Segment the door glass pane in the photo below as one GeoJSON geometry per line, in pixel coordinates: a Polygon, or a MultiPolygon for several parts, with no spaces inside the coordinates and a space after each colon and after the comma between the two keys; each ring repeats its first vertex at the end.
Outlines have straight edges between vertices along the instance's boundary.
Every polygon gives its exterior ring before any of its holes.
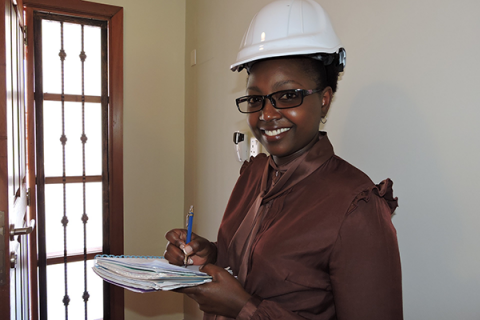
{"type": "MultiPolygon", "coordinates": [[[[47,255],[63,255],[64,245],[64,237],[63,226],[61,222],[63,217],[63,184],[46,184],[45,189],[46,241],[47,255]]],[[[81,219],[83,214],[83,183],[66,184],[66,211],[68,220],[67,229],[67,254],[77,254],[83,252],[84,237],[83,236],[83,223],[81,219]]],[[[102,182],[96,182],[94,183],[86,183],[86,213],[88,217],[87,228],[87,251],[92,251],[96,249],[101,249],[102,245],[102,182]]]]}
{"type": "MultiPolygon", "coordinates": [[[[44,133],[44,165],[46,177],[58,176],[62,176],[63,168],[62,144],[60,140],[62,133],[61,102],[53,101],[44,101],[44,124],[45,128],[44,133]]],[[[67,138],[65,147],[66,155],[66,176],[81,176],[83,171],[82,164],[82,144],[81,140],[82,132],[82,126],[81,103],[73,102],[65,102],[65,134],[67,138]]],[[[85,103],[85,132],[87,139],[85,146],[86,166],[86,175],[102,175],[102,149],[101,104],[97,103],[85,103]]]]}
{"type": "Polygon", "coordinates": [[[65,133],[67,140],[65,150],[66,176],[81,176],[83,172],[82,161],[82,144],[81,140],[82,132],[82,107],[81,103],[75,102],[65,102],[65,133]]]}
{"type": "Polygon", "coordinates": [[[64,66],[64,86],[65,94],[81,94],[82,92],[81,60],[79,56],[81,52],[81,24],[64,23],[64,48],[66,55],[64,66]]]}
{"type": "Polygon", "coordinates": [[[61,46],[60,39],[61,39],[60,22],[47,20],[42,20],[42,33],[47,36],[42,36],[43,48],[42,46],[43,72],[43,88],[44,92],[61,94],[61,61],[59,57],[59,54],[61,46]]]}
{"type": "Polygon", "coordinates": [[[101,28],[92,26],[85,26],[84,29],[84,50],[87,57],[85,61],[85,95],[92,95],[101,96],[101,28]]]}
{"type": "MultiPolygon", "coordinates": [[[[62,135],[62,119],[61,102],[49,101],[44,101],[44,126],[45,176],[63,176],[63,158],[62,143],[60,139],[62,135]]],[[[82,144],[81,140],[82,134],[82,107],[81,103],[75,102],[65,102],[64,113],[65,131],[65,135],[67,139],[65,145],[65,168],[66,176],[81,176],[83,172],[82,161],[82,144]]],[[[88,120],[94,123],[99,120],[88,120]]],[[[98,162],[98,155],[96,159],[98,162]]]]}
{"type": "MultiPolygon", "coordinates": [[[[84,289],[84,261],[67,263],[68,294],[70,299],[68,310],[68,320],[85,320],[83,295],[84,289]]],[[[47,274],[48,284],[47,288],[48,302],[48,309],[49,319],[65,319],[65,307],[62,301],[65,294],[64,271],[64,264],[47,266],[47,274]]],[[[87,319],[103,319],[103,286],[102,279],[95,274],[92,269],[93,265],[93,259],[87,262],[87,290],[90,296],[88,300],[88,308],[87,319]]]]}
{"type": "Polygon", "coordinates": [[[85,133],[87,137],[87,141],[85,145],[85,157],[86,175],[102,175],[102,127],[101,120],[102,112],[100,103],[85,103],[85,133]]]}
{"type": "Polygon", "coordinates": [[[62,145],[60,139],[62,132],[61,102],[51,101],[44,101],[44,140],[44,164],[45,176],[49,177],[56,176],[62,176],[62,145]]]}
{"type": "MultiPolygon", "coordinates": [[[[43,46],[43,76],[44,80],[43,85],[44,92],[49,93],[61,93],[61,61],[59,55],[61,48],[61,28],[60,21],[42,20],[42,33],[47,36],[42,36],[43,46]]],[[[81,61],[80,57],[81,49],[81,25],[69,23],[64,23],[64,49],[66,54],[64,65],[65,94],[81,94],[81,61]]],[[[84,78],[85,76],[85,95],[90,95],[101,96],[101,28],[94,26],[84,26],[84,50],[86,54],[84,78]]]]}

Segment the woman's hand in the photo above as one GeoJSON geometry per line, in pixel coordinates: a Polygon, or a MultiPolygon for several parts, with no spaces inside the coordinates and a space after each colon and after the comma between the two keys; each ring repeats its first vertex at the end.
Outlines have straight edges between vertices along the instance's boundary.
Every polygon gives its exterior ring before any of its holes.
{"type": "Polygon", "coordinates": [[[243,288],[239,282],[229,273],[225,270],[217,266],[211,264],[207,264],[199,270],[212,276],[212,282],[193,287],[178,289],[175,291],[186,294],[198,303],[201,310],[208,313],[236,318],[238,314],[251,297],[243,288]]]}
{"type": "Polygon", "coordinates": [[[164,254],[164,258],[168,260],[171,263],[177,265],[184,265],[185,253],[189,256],[187,265],[203,265],[209,263],[215,263],[217,256],[217,249],[215,245],[206,239],[197,235],[192,232],[191,242],[188,244],[185,243],[187,235],[187,230],[183,229],[174,229],[168,232],[167,232],[165,236],[168,241],[164,254]]]}

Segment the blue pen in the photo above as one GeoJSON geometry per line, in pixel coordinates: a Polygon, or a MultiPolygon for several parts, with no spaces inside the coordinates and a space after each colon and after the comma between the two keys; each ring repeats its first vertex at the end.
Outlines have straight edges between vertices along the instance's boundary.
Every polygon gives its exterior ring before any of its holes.
{"type": "MultiPolygon", "coordinates": [[[[193,205],[191,205],[190,209],[187,215],[187,233],[186,244],[188,244],[191,240],[192,229],[194,212],[193,209],[193,205]]],[[[188,257],[187,254],[185,254],[184,263],[185,266],[187,266],[188,257]]]]}
{"type": "Polygon", "coordinates": [[[188,244],[191,240],[192,228],[194,212],[193,209],[193,205],[191,205],[190,209],[187,215],[188,220],[187,225],[187,233],[186,244],[188,244]]]}

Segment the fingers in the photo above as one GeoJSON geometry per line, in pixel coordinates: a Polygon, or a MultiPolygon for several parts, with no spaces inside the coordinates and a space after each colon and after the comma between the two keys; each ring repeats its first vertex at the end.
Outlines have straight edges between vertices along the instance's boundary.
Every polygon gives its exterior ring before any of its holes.
{"type": "Polygon", "coordinates": [[[211,276],[213,276],[214,273],[218,273],[219,270],[225,270],[215,265],[211,264],[207,264],[199,268],[199,271],[206,273],[211,276]]]}
{"type": "Polygon", "coordinates": [[[165,238],[171,243],[178,247],[183,244],[184,245],[185,244],[186,236],[187,231],[183,229],[175,229],[171,230],[165,234],[165,238]]]}
{"type": "Polygon", "coordinates": [[[171,291],[184,294],[190,295],[195,294],[199,291],[197,286],[192,286],[194,287],[188,287],[180,288],[172,290],[171,291]]]}
{"type": "Polygon", "coordinates": [[[193,260],[196,265],[201,265],[209,263],[215,263],[217,256],[217,249],[215,245],[206,239],[198,236],[193,240],[189,244],[184,247],[186,251],[190,245],[191,246],[194,254],[191,256],[193,260]]]}
{"type": "Polygon", "coordinates": [[[231,318],[235,318],[248,300],[250,299],[250,295],[245,291],[240,283],[228,272],[222,268],[212,264],[205,264],[200,270],[212,276],[212,282],[206,283],[195,287],[180,289],[178,292],[184,293],[197,302],[201,310],[205,312],[226,316],[231,318]]]}
{"type": "Polygon", "coordinates": [[[182,250],[171,243],[169,242],[164,253],[164,258],[170,262],[171,263],[177,265],[183,265],[184,263],[184,256],[185,256],[182,250]]]}
{"type": "Polygon", "coordinates": [[[164,256],[170,263],[178,265],[184,265],[185,260],[185,256],[188,256],[187,264],[201,265],[207,263],[214,263],[216,260],[216,246],[206,239],[192,233],[192,238],[191,243],[185,244],[186,235],[187,231],[183,229],[173,229],[166,234],[165,236],[168,241],[164,256]]]}
{"type": "Polygon", "coordinates": [[[200,256],[204,256],[206,254],[205,249],[208,249],[209,241],[203,238],[197,236],[194,239],[192,235],[192,241],[184,246],[184,250],[187,255],[192,255],[190,254],[194,253],[200,256]]]}
{"type": "Polygon", "coordinates": [[[189,257],[196,254],[196,251],[200,250],[204,246],[196,242],[199,240],[205,240],[192,233],[192,240],[189,245],[185,244],[187,231],[183,229],[173,229],[166,233],[165,237],[168,241],[164,254],[164,258],[168,260],[171,263],[177,265],[185,265],[185,255],[189,256],[186,264],[202,264],[204,261],[194,261],[199,259],[197,258],[193,259],[189,257]]]}
{"type": "Polygon", "coordinates": [[[226,277],[233,277],[229,272],[222,268],[213,264],[206,264],[199,269],[199,271],[206,273],[211,276],[213,281],[216,282],[220,281],[226,277]]]}
{"type": "Polygon", "coordinates": [[[184,265],[184,260],[185,255],[183,249],[185,244],[184,240],[186,237],[186,231],[182,229],[173,229],[166,233],[165,237],[168,241],[164,254],[164,258],[173,264],[178,265],[184,265]]]}

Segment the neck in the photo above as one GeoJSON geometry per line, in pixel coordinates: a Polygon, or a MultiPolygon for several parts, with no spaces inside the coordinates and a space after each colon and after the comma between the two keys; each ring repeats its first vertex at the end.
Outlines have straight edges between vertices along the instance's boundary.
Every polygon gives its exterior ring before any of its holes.
{"type": "Polygon", "coordinates": [[[273,156],[272,157],[276,165],[279,166],[286,164],[294,160],[309,150],[317,141],[319,136],[319,132],[317,132],[311,141],[306,145],[300,149],[293,153],[289,155],[283,157],[273,156]]]}

